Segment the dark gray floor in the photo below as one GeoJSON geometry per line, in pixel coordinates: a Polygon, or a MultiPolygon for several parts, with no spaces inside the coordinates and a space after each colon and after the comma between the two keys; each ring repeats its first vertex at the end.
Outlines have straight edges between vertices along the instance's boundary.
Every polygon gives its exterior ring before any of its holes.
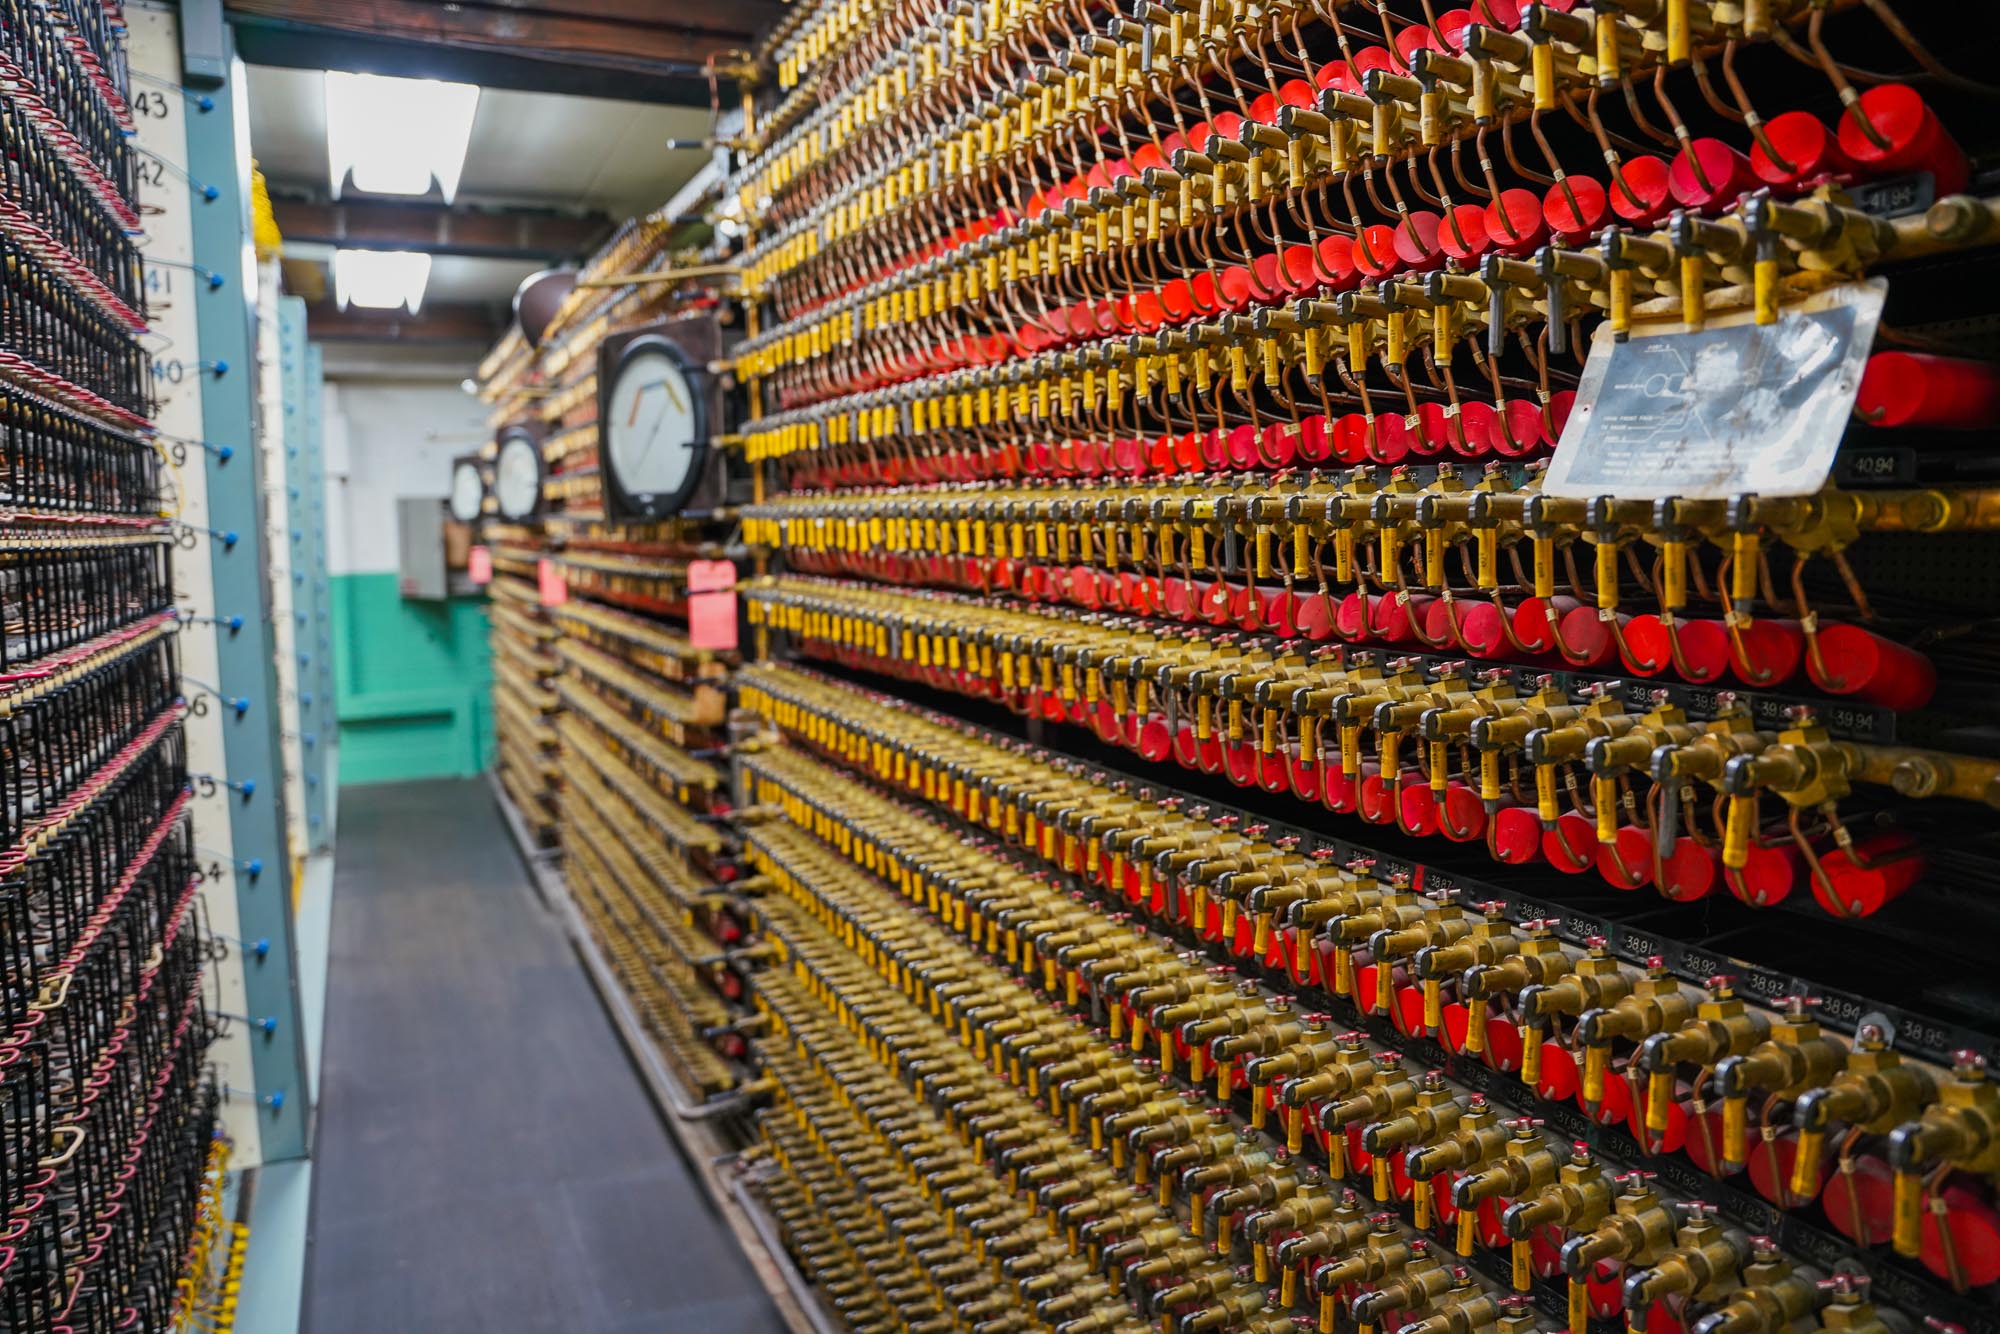
{"type": "Polygon", "coordinates": [[[343,791],[305,1324],[306,1334],[598,1334],[746,1334],[783,1328],[750,1268],[676,1151],[556,921],[535,899],[484,780],[365,787],[343,791]]]}

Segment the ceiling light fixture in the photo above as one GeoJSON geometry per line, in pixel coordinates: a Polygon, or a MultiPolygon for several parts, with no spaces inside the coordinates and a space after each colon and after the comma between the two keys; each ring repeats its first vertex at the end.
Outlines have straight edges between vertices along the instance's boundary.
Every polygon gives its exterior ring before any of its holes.
{"type": "Polygon", "coordinates": [[[337,302],[342,309],[351,305],[371,309],[405,308],[414,316],[420,309],[431,269],[432,257],[422,252],[339,249],[333,255],[333,269],[337,302]]]}
{"type": "Polygon", "coordinates": [[[373,194],[418,195],[429,193],[434,179],[447,205],[453,200],[462,174],[480,93],[477,85],[329,71],[324,75],[328,150],[332,193],[337,199],[350,184],[354,190],[373,194]]]}

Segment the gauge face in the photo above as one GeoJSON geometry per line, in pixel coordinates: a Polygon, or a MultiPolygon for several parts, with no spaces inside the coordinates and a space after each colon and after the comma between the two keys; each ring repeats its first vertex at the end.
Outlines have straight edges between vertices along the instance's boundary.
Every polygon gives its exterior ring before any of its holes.
{"type": "Polygon", "coordinates": [[[539,449],[533,439],[523,434],[509,435],[501,443],[496,465],[494,492],[501,518],[518,522],[532,516],[539,505],[542,477],[539,449]]]}
{"type": "Polygon", "coordinates": [[[604,405],[602,429],[608,478],[633,511],[649,516],[677,513],[697,485],[707,450],[705,410],[698,386],[677,348],[661,337],[638,338],[621,352],[604,405]]]}
{"type": "Polygon", "coordinates": [[[480,515],[486,489],[477,464],[470,459],[461,459],[454,463],[449,502],[450,513],[460,523],[474,523],[480,515]]]}

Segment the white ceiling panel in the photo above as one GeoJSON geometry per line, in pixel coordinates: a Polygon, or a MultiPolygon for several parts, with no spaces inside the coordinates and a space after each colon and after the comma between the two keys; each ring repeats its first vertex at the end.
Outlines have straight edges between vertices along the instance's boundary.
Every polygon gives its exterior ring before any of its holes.
{"type": "MultiPolygon", "coordinates": [[[[470,202],[526,204],[607,213],[618,219],[662,204],[706,159],[700,151],[671,151],[662,146],[672,138],[700,138],[708,132],[708,113],[703,109],[491,89],[482,92],[459,193],[470,202]]],[[[323,76],[318,72],[251,66],[249,76],[253,154],[278,192],[324,194],[328,188],[323,76]]]]}
{"type": "Polygon", "coordinates": [[[248,70],[252,151],[267,180],[314,187],[323,194],[327,188],[328,157],[324,99],[324,79],[321,72],[251,66],[248,70]]]}

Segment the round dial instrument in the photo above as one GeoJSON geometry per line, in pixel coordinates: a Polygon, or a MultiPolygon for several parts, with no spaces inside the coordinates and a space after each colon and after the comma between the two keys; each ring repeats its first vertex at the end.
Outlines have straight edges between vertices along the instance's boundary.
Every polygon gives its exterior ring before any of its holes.
{"type": "Polygon", "coordinates": [[[701,480],[708,445],[705,401],[698,378],[678,348],[665,338],[650,334],[634,340],[619,353],[600,428],[607,480],[620,494],[629,510],[647,517],[671,515],[683,508],[701,480]]]}
{"type": "Polygon", "coordinates": [[[539,447],[530,434],[517,431],[504,436],[500,442],[495,468],[494,492],[500,516],[511,522],[520,522],[533,516],[539,507],[542,483],[542,463],[539,447]]]}
{"type": "Polygon", "coordinates": [[[449,498],[450,513],[457,522],[471,524],[479,519],[485,495],[485,484],[477,462],[469,457],[454,461],[449,498]]]}

